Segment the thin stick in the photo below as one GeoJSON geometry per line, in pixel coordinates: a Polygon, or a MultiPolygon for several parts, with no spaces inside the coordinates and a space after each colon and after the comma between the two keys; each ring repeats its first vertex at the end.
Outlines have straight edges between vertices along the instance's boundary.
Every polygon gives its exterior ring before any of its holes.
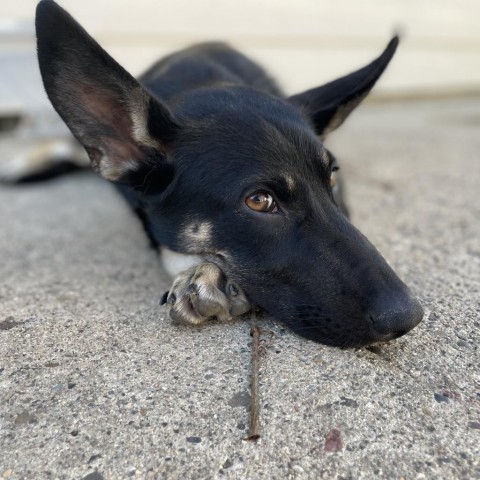
{"type": "Polygon", "coordinates": [[[260,436],[260,412],[259,389],[259,375],[260,353],[260,330],[256,323],[255,311],[254,313],[253,311],[251,332],[252,340],[252,352],[251,375],[251,391],[250,414],[250,419],[248,435],[246,440],[251,441],[257,440],[260,436]]]}

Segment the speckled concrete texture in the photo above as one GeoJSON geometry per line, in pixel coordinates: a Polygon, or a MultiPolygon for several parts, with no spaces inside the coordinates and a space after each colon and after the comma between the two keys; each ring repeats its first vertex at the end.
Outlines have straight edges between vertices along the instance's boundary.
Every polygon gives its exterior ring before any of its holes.
{"type": "Polygon", "coordinates": [[[255,444],[244,441],[248,422],[250,342],[248,319],[196,328],[171,324],[157,302],[169,283],[135,218],[110,186],[90,173],[77,174],[40,184],[0,188],[0,479],[265,479],[478,478],[480,474],[480,394],[479,343],[480,317],[480,99],[439,103],[365,105],[328,141],[348,178],[349,196],[354,220],[421,299],[426,311],[425,321],[409,335],[378,349],[340,350],[305,341],[274,322],[262,320],[261,401],[262,438],[255,444]]]}

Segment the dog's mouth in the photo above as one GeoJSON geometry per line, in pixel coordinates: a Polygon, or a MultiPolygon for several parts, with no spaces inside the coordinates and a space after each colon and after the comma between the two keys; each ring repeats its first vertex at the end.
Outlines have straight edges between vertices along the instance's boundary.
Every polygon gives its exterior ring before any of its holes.
{"type": "Polygon", "coordinates": [[[396,311],[391,314],[383,313],[381,317],[383,322],[381,325],[376,324],[372,315],[360,314],[343,314],[339,311],[326,310],[324,306],[306,305],[298,305],[291,307],[280,305],[278,301],[274,305],[270,304],[264,310],[268,315],[285,324],[296,333],[304,337],[323,344],[344,348],[361,347],[386,344],[403,336],[418,324],[423,316],[423,310],[416,299],[408,298],[408,302],[411,304],[410,308],[403,310],[401,318],[396,311]]]}

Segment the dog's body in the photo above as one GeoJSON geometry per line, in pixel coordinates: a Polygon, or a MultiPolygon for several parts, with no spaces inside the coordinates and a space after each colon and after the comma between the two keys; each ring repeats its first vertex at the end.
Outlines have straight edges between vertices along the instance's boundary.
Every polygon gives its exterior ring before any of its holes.
{"type": "Polygon", "coordinates": [[[38,59],[45,86],[51,102],[88,153],[95,170],[118,187],[140,217],[153,244],[162,246],[166,269],[178,276],[166,298],[172,318],[197,324],[208,318],[236,316],[258,306],[306,337],[331,345],[362,345],[398,337],[415,326],[422,319],[423,309],[373,246],[348,221],[339,186],[336,160],[320,140],[340,124],[367,94],[392,58],[398,41],[394,38],[380,57],[365,68],[329,84],[286,99],[261,68],[236,51],[223,44],[204,44],[187,49],[161,60],[137,82],[105,52],[67,13],[50,0],[43,0],[37,10],[38,59]]]}

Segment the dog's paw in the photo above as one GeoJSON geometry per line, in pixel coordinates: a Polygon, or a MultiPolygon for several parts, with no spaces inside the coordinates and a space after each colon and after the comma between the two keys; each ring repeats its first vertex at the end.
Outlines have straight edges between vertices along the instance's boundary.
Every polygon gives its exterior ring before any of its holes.
{"type": "Polygon", "coordinates": [[[241,288],[227,278],[220,268],[211,263],[202,263],[179,274],[175,280],[170,290],[163,295],[160,304],[167,304],[167,310],[169,315],[173,320],[185,323],[197,325],[213,318],[221,320],[226,320],[247,312],[252,308],[241,288]]]}

